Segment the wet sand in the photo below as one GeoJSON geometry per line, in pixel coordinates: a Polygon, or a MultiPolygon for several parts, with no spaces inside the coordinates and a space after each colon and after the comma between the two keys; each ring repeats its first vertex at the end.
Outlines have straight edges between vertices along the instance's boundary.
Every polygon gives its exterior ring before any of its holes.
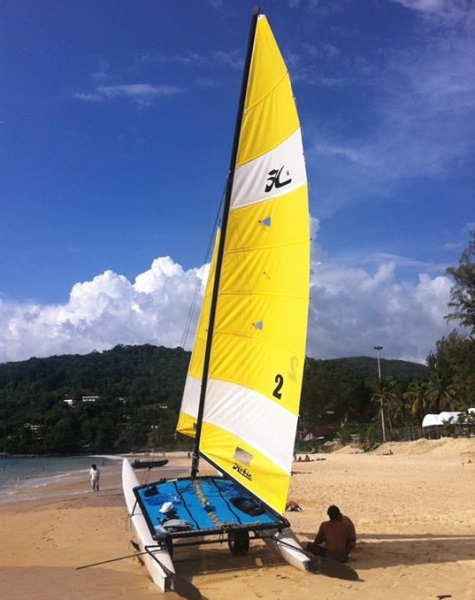
{"type": "MultiPolygon", "coordinates": [[[[303,508],[302,512],[286,513],[298,538],[303,542],[312,539],[320,522],[326,519],[327,505],[335,503],[355,521],[359,539],[349,564],[358,571],[361,581],[351,582],[300,572],[284,563],[261,542],[252,542],[250,552],[244,557],[231,556],[226,543],[176,552],[175,563],[177,572],[196,585],[207,600],[262,600],[324,598],[328,600],[381,600],[418,600],[448,594],[455,600],[473,600],[475,596],[475,440],[420,440],[415,442],[388,444],[371,453],[360,453],[354,448],[345,448],[331,454],[312,455],[313,462],[294,462],[290,496],[303,508]]],[[[90,489],[87,475],[39,490],[36,500],[24,500],[22,493],[13,498],[13,502],[0,507],[0,530],[2,534],[0,553],[0,597],[10,600],[80,600],[152,599],[162,595],[135,557],[81,570],[76,567],[128,555],[130,534],[120,480],[120,465],[102,469],[101,492],[93,493],[90,489]]],[[[156,472],[158,478],[189,467],[189,459],[183,454],[169,454],[170,464],[156,472]]]]}

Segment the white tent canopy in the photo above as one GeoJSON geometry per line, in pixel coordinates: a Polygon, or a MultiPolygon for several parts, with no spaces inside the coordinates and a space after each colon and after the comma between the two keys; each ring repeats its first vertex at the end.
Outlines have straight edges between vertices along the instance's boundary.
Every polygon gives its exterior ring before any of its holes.
{"type": "MultiPolygon", "coordinates": [[[[459,411],[455,412],[444,411],[438,414],[427,414],[424,418],[422,423],[422,427],[438,426],[442,425],[446,422],[458,423],[459,411]]],[[[475,408],[470,408],[468,412],[475,413],[475,408]]]]}

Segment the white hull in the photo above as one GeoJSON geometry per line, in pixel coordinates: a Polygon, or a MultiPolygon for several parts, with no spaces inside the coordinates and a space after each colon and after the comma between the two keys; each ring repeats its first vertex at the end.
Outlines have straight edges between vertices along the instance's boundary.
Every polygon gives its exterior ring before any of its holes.
{"type": "MultiPolygon", "coordinates": [[[[133,493],[133,488],[140,485],[135,471],[126,458],[123,462],[122,476],[123,490],[130,517],[136,533],[141,552],[149,552],[141,556],[154,583],[163,591],[170,591],[173,587],[172,580],[175,570],[171,556],[166,547],[159,547],[151,535],[146,521],[133,493]],[[152,557],[156,556],[157,560],[152,557]]],[[[305,552],[296,539],[289,527],[280,532],[276,529],[255,531],[256,535],[264,540],[270,549],[278,553],[288,564],[304,572],[309,570],[309,559],[305,552]]]]}
{"type": "Polygon", "coordinates": [[[129,461],[126,458],[123,462],[122,477],[123,491],[130,517],[136,533],[141,552],[149,552],[141,556],[141,557],[146,566],[153,581],[162,591],[169,591],[172,587],[171,577],[175,572],[172,559],[166,547],[160,548],[152,537],[144,517],[133,493],[133,488],[140,485],[135,472],[129,461]],[[152,557],[156,556],[157,560],[152,557]]]}
{"type": "Polygon", "coordinates": [[[263,539],[270,548],[278,553],[290,565],[300,570],[305,572],[309,570],[309,566],[310,560],[289,527],[281,532],[277,531],[273,532],[269,538],[271,532],[267,531],[256,532],[257,535],[263,539]]]}

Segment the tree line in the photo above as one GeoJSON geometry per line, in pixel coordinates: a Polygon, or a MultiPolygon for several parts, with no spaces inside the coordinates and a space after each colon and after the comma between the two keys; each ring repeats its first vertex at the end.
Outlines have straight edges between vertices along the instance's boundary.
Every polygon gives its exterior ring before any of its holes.
{"type": "MultiPolygon", "coordinates": [[[[189,442],[174,435],[190,354],[181,348],[172,349],[150,345],[130,346],[119,345],[109,351],[80,355],[53,356],[0,365],[0,454],[68,454],[82,452],[119,452],[149,449],[173,449],[189,447],[189,442]],[[97,397],[94,401],[84,401],[88,398],[97,397]]],[[[467,408],[475,406],[475,232],[457,265],[446,270],[454,280],[447,319],[456,321],[459,327],[437,342],[434,350],[429,353],[426,365],[394,360],[382,359],[379,379],[376,358],[362,357],[328,360],[307,359],[304,372],[299,424],[300,440],[307,435],[323,439],[336,435],[342,437],[358,434],[362,440],[381,440],[381,406],[383,406],[388,438],[396,439],[398,427],[419,425],[427,412],[463,411],[468,423],[473,418],[467,408]]]]}
{"type": "MultiPolygon", "coordinates": [[[[446,272],[453,280],[448,307],[449,311],[445,319],[456,323],[458,327],[436,342],[436,348],[427,356],[428,378],[415,378],[406,386],[391,378],[383,378],[372,382],[373,393],[372,400],[381,401],[388,421],[390,439],[394,430],[404,425],[420,424],[424,416],[429,413],[450,412],[459,412],[458,422],[470,426],[465,429],[467,433],[473,433],[475,425],[475,414],[468,410],[475,407],[475,231],[470,231],[469,242],[462,254],[457,266],[447,268],[446,272]]],[[[448,435],[454,432],[453,423],[447,421],[445,431],[448,435]]]]}

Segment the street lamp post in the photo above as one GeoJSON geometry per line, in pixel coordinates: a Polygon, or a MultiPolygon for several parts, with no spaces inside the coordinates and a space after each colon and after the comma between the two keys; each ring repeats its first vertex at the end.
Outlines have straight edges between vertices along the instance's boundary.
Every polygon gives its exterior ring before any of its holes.
{"type": "Polygon", "coordinates": [[[373,349],[377,351],[378,376],[379,381],[380,395],[381,420],[382,430],[382,436],[383,442],[386,442],[385,426],[384,417],[384,411],[382,394],[381,385],[381,377],[380,356],[380,352],[383,348],[383,346],[374,346],[373,349]]]}

